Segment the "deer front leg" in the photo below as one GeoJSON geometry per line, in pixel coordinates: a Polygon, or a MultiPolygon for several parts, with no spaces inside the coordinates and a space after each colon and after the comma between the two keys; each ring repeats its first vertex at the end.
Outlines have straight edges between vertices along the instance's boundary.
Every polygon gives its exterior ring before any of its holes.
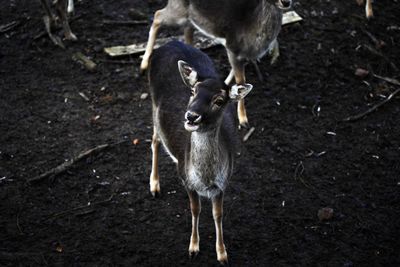
{"type": "Polygon", "coordinates": [[[277,40],[278,39],[274,39],[270,45],[269,48],[269,53],[271,57],[271,65],[275,64],[277,60],[280,55],[279,44],[277,40]]]}
{"type": "Polygon", "coordinates": [[[373,0],[366,0],[366,17],[369,19],[373,17],[373,12],[372,5],[371,1],[373,0]]]}
{"type": "Polygon", "coordinates": [[[190,201],[190,205],[192,216],[192,231],[190,240],[189,251],[189,257],[192,258],[196,256],[199,252],[199,242],[200,240],[198,230],[199,221],[199,217],[201,210],[201,204],[199,195],[194,191],[187,190],[190,201]]]}
{"type": "Polygon", "coordinates": [[[212,209],[215,226],[216,232],[216,248],[217,258],[220,263],[224,265],[228,263],[228,258],[223,238],[223,229],[222,225],[223,211],[223,192],[221,192],[221,193],[212,199],[212,209]]]}
{"type": "MultiPolygon", "coordinates": [[[[246,80],[245,77],[245,69],[244,62],[237,59],[235,55],[232,52],[228,51],[228,58],[233,70],[234,75],[236,84],[241,85],[245,84],[246,80]]],[[[248,120],[246,112],[244,100],[242,98],[238,103],[237,109],[239,121],[241,127],[248,128],[249,126],[248,120]]]]}
{"type": "Polygon", "coordinates": [[[154,127],[152,141],[151,150],[152,148],[152,168],[150,178],[150,191],[154,198],[155,197],[160,193],[159,173],[158,172],[158,156],[159,144],[160,142],[157,134],[157,130],[155,126],[154,127]]]}
{"type": "Polygon", "coordinates": [[[187,25],[184,29],[184,39],[186,44],[192,45],[193,43],[194,33],[194,29],[191,25],[187,25]]]}
{"type": "Polygon", "coordinates": [[[55,23],[56,18],[51,11],[49,4],[47,0],[41,0],[42,6],[46,14],[43,18],[45,26],[46,32],[47,32],[49,37],[54,44],[64,49],[65,47],[59,37],[52,34],[52,29],[55,23]]]}
{"type": "Polygon", "coordinates": [[[73,14],[74,12],[74,1],[72,0],[68,0],[68,6],[67,10],[68,14],[73,14]]]}
{"type": "Polygon", "coordinates": [[[140,72],[143,73],[148,67],[149,59],[152,53],[157,35],[157,34],[162,22],[162,14],[165,9],[163,9],[155,12],[153,22],[149,32],[149,36],[145,52],[142,59],[140,67],[140,72]]]}

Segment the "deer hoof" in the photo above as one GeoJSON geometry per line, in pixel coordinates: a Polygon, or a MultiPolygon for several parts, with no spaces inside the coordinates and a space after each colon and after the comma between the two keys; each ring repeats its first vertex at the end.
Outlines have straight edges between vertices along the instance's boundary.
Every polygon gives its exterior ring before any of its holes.
{"type": "Polygon", "coordinates": [[[240,122],[239,126],[239,130],[244,129],[250,129],[250,125],[249,125],[248,121],[244,121],[246,122],[240,122]]]}
{"type": "Polygon", "coordinates": [[[140,75],[144,75],[148,67],[148,60],[143,59],[140,66],[140,72],[139,70],[140,75]]]}
{"type": "Polygon", "coordinates": [[[157,185],[153,186],[152,185],[150,191],[153,197],[154,198],[158,198],[160,195],[160,187],[158,183],[157,185]]]}
{"type": "Polygon", "coordinates": [[[78,39],[75,34],[74,35],[71,31],[70,33],[65,34],[65,39],[72,41],[77,41],[78,39]]]}
{"type": "Polygon", "coordinates": [[[155,192],[151,192],[152,197],[155,198],[159,198],[160,196],[160,192],[156,191],[155,192]]]}
{"type": "Polygon", "coordinates": [[[217,259],[221,265],[225,266],[229,266],[228,258],[227,253],[225,249],[221,250],[223,251],[218,251],[217,249],[217,259]]]}
{"type": "Polygon", "coordinates": [[[227,258],[219,260],[218,260],[221,266],[224,266],[229,267],[229,263],[227,258]]]}
{"type": "Polygon", "coordinates": [[[189,251],[189,258],[190,260],[194,260],[197,256],[199,253],[198,249],[197,251],[189,251]]]}

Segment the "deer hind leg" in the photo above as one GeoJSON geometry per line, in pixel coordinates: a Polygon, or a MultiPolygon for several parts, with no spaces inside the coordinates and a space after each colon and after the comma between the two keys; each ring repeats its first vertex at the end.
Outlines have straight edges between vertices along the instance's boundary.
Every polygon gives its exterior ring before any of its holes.
{"type": "Polygon", "coordinates": [[[152,139],[152,143],[151,147],[152,151],[152,168],[150,178],[150,191],[153,196],[153,197],[157,196],[160,192],[159,173],[158,172],[158,154],[160,141],[157,132],[156,126],[154,126],[154,130],[152,139]]]}
{"type": "MultiPolygon", "coordinates": [[[[245,76],[245,69],[244,62],[237,59],[235,55],[229,51],[228,52],[228,58],[233,70],[233,72],[235,79],[236,84],[240,85],[245,84],[246,81],[245,76]]],[[[245,99],[241,99],[238,103],[237,109],[239,121],[241,127],[247,128],[249,127],[244,100],[245,99]]]]}
{"type": "Polygon", "coordinates": [[[190,241],[189,250],[189,257],[192,258],[196,256],[199,252],[199,242],[200,240],[198,230],[199,221],[199,217],[201,210],[201,205],[200,198],[197,192],[188,190],[188,194],[190,201],[190,205],[192,216],[192,231],[190,241]]]}
{"type": "Polygon", "coordinates": [[[223,211],[223,194],[221,191],[221,193],[212,199],[212,211],[215,225],[216,233],[216,247],[217,259],[220,263],[224,265],[228,263],[228,258],[223,238],[223,229],[222,225],[223,211]]]}
{"type": "Polygon", "coordinates": [[[169,1],[167,6],[163,9],[159,10],[155,12],[153,22],[151,26],[145,52],[142,59],[140,67],[140,72],[143,73],[148,67],[149,59],[152,53],[155,43],[158,31],[162,25],[187,25],[188,22],[187,17],[187,11],[183,4],[178,1],[169,1]]]}
{"type": "Polygon", "coordinates": [[[57,9],[62,22],[62,26],[64,31],[64,35],[67,40],[69,40],[76,41],[77,39],[76,35],[72,33],[68,20],[67,10],[68,6],[68,4],[67,0],[58,0],[57,3],[57,9]]]}
{"type": "Polygon", "coordinates": [[[234,72],[233,67],[230,72],[226,78],[224,82],[226,85],[229,85],[232,81],[234,77],[234,72]]]}

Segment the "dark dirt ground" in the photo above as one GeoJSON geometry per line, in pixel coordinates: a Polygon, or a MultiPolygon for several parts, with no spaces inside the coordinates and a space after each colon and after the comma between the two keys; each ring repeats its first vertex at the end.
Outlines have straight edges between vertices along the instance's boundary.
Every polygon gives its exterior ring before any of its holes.
{"type": "MultiPolygon", "coordinates": [[[[154,11],[163,6],[165,1],[114,0],[77,1],[72,28],[80,40],[76,43],[66,42],[66,51],[54,46],[46,36],[33,40],[44,28],[39,0],[2,1],[0,5],[0,26],[16,20],[19,26],[0,34],[0,266],[217,266],[214,244],[214,229],[209,201],[204,201],[200,222],[201,252],[191,263],[187,256],[191,219],[188,199],[176,175],[175,166],[164,152],[161,158],[161,198],[152,200],[148,186],[151,158],[149,139],[152,133],[150,99],[141,100],[140,95],[148,90],[146,78],[138,76],[139,57],[108,58],[102,50],[106,46],[147,41],[148,25],[128,26],[102,25],[104,19],[129,20],[128,9],[134,8],[147,13],[150,20],[154,11]],[[77,163],[64,174],[33,184],[27,184],[26,180],[51,169],[83,151],[101,144],[122,141],[127,141],[77,163]],[[95,72],[91,73],[71,59],[73,52],[83,52],[99,64],[95,72]],[[134,64],[117,64],[109,61],[131,60],[134,64]],[[83,100],[78,92],[84,93],[90,101],[83,100]],[[140,139],[136,146],[131,142],[140,139]]],[[[224,232],[231,266],[400,266],[400,154],[399,95],[375,112],[355,122],[339,122],[345,117],[363,112],[398,88],[371,75],[361,78],[354,74],[357,68],[367,69],[379,75],[399,79],[400,56],[399,1],[378,1],[374,4],[375,18],[369,22],[365,19],[364,8],[356,5],[355,1],[313,0],[295,3],[294,9],[304,18],[303,22],[284,27],[280,35],[281,56],[275,66],[270,66],[268,57],[259,64],[266,81],[259,82],[252,66],[247,67],[247,79],[256,87],[246,99],[250,122],[257,129],[245,145],[225,197],[224,232]],[[332,207],[335,217],[321,223],[316,214],[322,207],[332,207]],[[377,49],[382,56],[371,53],[365,46],[376,47],[366,31],[386,43],[377,49]]],[[[224,48],[217,47],[205,51],[214,59],[223,76],[228,73],[229,67],[224,48]]],[[[160,37],[180,31],[164,29],[160,37]]]]}

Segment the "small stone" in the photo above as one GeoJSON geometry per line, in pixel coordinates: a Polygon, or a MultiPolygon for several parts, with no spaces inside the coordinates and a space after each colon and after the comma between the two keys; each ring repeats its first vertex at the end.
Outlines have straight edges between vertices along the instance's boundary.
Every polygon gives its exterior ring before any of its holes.
{"type": "Polygon", "coordinates": [[[149,94],[147,93],[142,93],[140,97],[141,101],[142,100],[148,99],[147,98],[149,94]]]}
{"type": "Polygon", "coordinates": [[[329,220],[333,218],[333,209],[328,207],[324,207],[326,208],[321,208],[318,212],[318,217],[320,221],[325,221],[329,220]]]}
{"type": "Polygon", "coordinates": [[[357,68],[355,72],[355,75],[361,78],[365,78],[369,73],[369,71],[361,68],[357,68]]]}

